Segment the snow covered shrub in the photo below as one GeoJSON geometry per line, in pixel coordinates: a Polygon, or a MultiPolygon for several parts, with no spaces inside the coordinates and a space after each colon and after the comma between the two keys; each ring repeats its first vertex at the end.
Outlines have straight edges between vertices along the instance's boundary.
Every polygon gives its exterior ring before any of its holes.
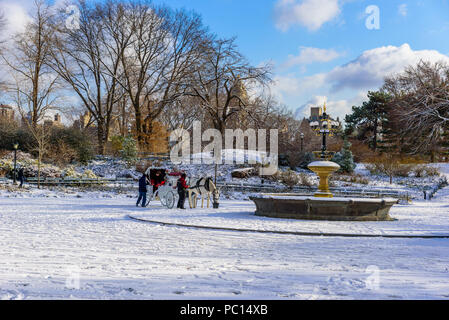
{"type": "Polygon", "coordinates": [[[248,167],[250,168],[241,168],[235,169],[231,171],[231,176],[234,178],[243,179],[248,178],[257,174],[255,172],[256,170],[252,167],[248,167]]]}
{"type": "Polygon", "coordinates": [[[345,175],[337,174],[335,174],[331,176],[335,181],[340,181],[347,182],[353,184],[361,184],[368,185],[369,183],[369,179],[359,174],[345,175]]]}
{"type": "Polygon", "coordinates": [[[393,174],[394,176],[405,177],[409,177],[415,170],[417,166],[414,164],[399,164],[399,165],[396,169],[393,174]]]}
{"type": "MultiPolygon", "coordinates": [[[[24,177],[37,177],[38,173],[38,167],[37,160],[31,158],[30,154],[19,152],[17,152],[17,169],[22,168],[24,169],[24,177]]],[[[13,157],[9,160],[10,155],[6,155],[4,159],[0,159],[0,176],[6,177],[12,177],[13,173],[14,165],[13,157]]],[[[41,164],[41,177],[44,178],[46,177],[51,178],[59,177],[61,174],[61,170],[57,167],[47,164],[41,164]]]]}
{"type": "Polygon", "coordinates": [[[414,170],[414,176],[419,178],[420,177],[424,177],[426,173],[426,169],[425,166],[421,165],[418,165],[414,170]]]}
{"type": "Polygon", "coordinates": [[[95,179],[99,178],[98,177],[92,170],[88,169],[87,169],[83,172],[82,177],[82,178],[95,179]]]}
{"type": "Polygon", "coordinates": [[[63,174],[64,178],[81,178],[82,175],[75,170],[73,166],[69,166],[68,168],[64,170],[63,174]]]}
{"type": "Polygon", "coordinates": [[[354,176],[350,176],[350,182],[353,183],[368,185],[369,183],[369,179],[360,175],[352,175],[354,176]]]}
{"type": "Polygon", "coordinates": [[[286,171],[282,172],[278,171],[279,173],[278,177],[281,182],[291,188],[292,187],[299,184],[300,180],[300,179],[297,173],[289,169],[286,171]]]}
{"type": "Polygon", "coordinates": [[[312,187],[313,186],[313,182],[310,180],[308,175],[304,173],[300,173],[298,174],[299,178],[299,184],[302,186],[312,187]]]}
{"type": "Polygon", "coordinates": [[[10,174],[13,170],[14,166],[13,161],[5,159],[1,159],[0,162],[0,176],[3,177],[9,176],[10,174]]]}

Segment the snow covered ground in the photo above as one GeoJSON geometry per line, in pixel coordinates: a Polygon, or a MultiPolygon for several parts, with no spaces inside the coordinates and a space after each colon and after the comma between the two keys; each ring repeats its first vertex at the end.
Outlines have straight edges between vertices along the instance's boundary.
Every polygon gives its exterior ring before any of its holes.
{"type": "Polygon", "coordinates": [[[449,188],[445,188],[430,202],[415,202],[411,205],[393,207],[392,214],[399,222],[363,223],[310,222],[259,218],[251,215],[252,204],[248,202],[222,200],[220,210],[172,211],[162,210],[157,206],[147,209],[135,208],[135,198],[104,192],[79,192],[67,194],[61,191],[36,190],[20,193],[0,192],[0,299],[7,299],[235,299],[449,299],[449,239],[407,239],[316,237],[198,229],[159,225],[134,221],[128,215],[149,215],[155,219],[225,224],[244,227],[267,228],[289,228],[293,230],[327,231],[421,233],[434,234],[449,233],[449,188]]]}

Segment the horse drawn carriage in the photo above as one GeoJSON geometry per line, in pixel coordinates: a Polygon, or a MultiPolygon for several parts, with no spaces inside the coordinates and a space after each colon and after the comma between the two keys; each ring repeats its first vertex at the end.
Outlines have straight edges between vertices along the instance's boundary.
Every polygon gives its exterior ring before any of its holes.
{"type": "Polygon", "coordinates": [[[179,173],[167,173],[167,170],[163,168],[156,168],[150,167],[145,172],[150,180],[149,194],[148,194],[146,206],[148,206],[150,202],[158,198],[163,206],[167,207],[169,209],[173,208],[175,204],[178,200],[178,196],[176,190],[175,191],[177,180],[179,177],[179,173]]]}
{"type": "MultiPolygon", "coordinates": [[[[159,198],[161,204],[171,210],[178,201],[179,197],[176,189],[177,187],[177,181],[182,174],[178,172],[168,172],[168,170],[164,168],[158,168],[150,167],[145,172],[150,180],[150,187],[148,193],[146,206],[150,205],[150,202],[159,198]]],[[[191,187],[187,189],[189,204],[191,208],[196,208],[198,196],[200,196],[202,200],[201,207],[204,207],[204,200],[207,199],[207,207],[209,207],[210,197],[213,200],[214,208],[218,208],[219,190],[215,185],[211,177],[205,177],[197,179],[190,178],[188,183],[191,187]]]]}

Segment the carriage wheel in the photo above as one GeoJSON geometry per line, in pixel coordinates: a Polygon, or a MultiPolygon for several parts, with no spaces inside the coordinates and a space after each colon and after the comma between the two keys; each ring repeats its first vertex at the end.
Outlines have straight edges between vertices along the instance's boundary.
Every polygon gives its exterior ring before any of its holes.
{"type": "Polygon", "coordinates": [[[168,191],[165,197],[165,205],[168,209],[172,209],[174,206],[176,198],[175,197],[174,193],[171,190],[169,193],[168,191]]]}
{"type": "Polygon", "coordinates": [[[148,196],[147,194],[147,200],[145,206],[148,206],[150,204],[151,200],[151,196],[148,196]]]}

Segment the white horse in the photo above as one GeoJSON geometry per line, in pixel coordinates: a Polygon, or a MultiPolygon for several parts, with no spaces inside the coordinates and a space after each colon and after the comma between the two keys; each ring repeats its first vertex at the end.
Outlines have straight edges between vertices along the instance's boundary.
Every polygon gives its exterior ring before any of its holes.
{"type": "Polygon", "coordinates": [[[186,190],[188,191],[189,203],[190,208],[196,208],[198,195],[200,195],[202,200],[201,207],[202,209],[204,205],[204,198],[206,195],[207,201],[207,208],[209,208],[210,198],[211,194],[213,197],[213,201],[218,203],[220,191],[213,182],[213,179],[210,177],[204,177],[199,179],[191,178],[189,179],[189,183],[190,187],[186,190]]]}

